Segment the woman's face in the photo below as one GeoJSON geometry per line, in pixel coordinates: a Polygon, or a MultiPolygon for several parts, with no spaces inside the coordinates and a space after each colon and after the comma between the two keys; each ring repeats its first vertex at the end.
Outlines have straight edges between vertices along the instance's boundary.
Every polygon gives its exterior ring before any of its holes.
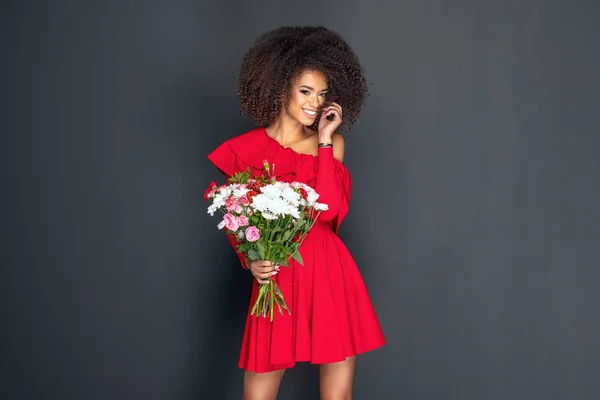
{"type": "Polygon", "coordinates": [[[328,87],[325,76],[321,73],[313,71],[305,71],[292,83],[290,99],[287,109],[287,114],[304,125],[308,126],[312,125],[325,104],[326,96],[328,87]]]}

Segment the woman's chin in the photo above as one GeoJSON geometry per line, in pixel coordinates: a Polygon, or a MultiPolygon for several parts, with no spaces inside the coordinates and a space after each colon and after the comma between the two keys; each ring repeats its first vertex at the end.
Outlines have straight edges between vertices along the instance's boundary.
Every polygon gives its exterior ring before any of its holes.
{"type": "Polygon", "coordinates": [[[314,124],[316,120],[316,116],[312,117],[308,116],[303,114],[299,115],[293,115],[293,119],[303,125],[308,127],[313,125],[314,124]]]}
{"type": "Polygon", "coordinates": [[[316,119],[316,117],[309,117],[303,116],[303,117],[301,120],[302,124],[306,126],[310,126],[313,125],[316,119]]]}

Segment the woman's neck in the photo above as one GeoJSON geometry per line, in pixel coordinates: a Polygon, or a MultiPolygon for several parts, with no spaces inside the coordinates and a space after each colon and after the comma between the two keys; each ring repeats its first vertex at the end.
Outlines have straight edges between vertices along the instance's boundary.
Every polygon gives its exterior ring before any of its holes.
{"type": "Polygon", "coordinates": [[[310,129],[306,127],[298,121],[286,115],[283,115],[274,123],[266,128],[267,134],[284,146],[288,146],[305,139],[313,133],[310,129]]]}

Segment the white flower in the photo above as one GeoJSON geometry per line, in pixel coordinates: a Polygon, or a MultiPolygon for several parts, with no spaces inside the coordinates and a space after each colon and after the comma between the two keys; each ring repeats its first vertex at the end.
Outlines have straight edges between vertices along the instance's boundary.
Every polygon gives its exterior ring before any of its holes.
{"type": "Polygon", "coordinates": [[[315,203],[314,205],[314,209],[318,211],[327,211],[328,209],[328,205],[324,203],[315,203]]]}
{"type": "Polygon", "coordinates": [[[214,213],[217,211],[218,207],[213,203],[208,207],[208,211],[207,211],[209,215],[214,216],[214,213]]]}
{"type": "Polygon", "coordinates": [[[299,188],[301,188],[307,191],[307,192],[314,191],[314,189],[310,186],[304,183],[297,182],[293,185],[291,185],[295,188],[301,189],[299,188]]]}
{"type": "MultiPolygon", "coordinates": [[[[301,210],[305,207],[313,207],[318,211],[323,211],[328,209],[327,204],[317,203],[319,196],[313,188],[308,185],[298,182],[289,183],[281,182],[274,183],[261,187],[261,193],[253,197],[248,216],[254,210],[261,213],[264,218],[271,220],[290,215],[295,219],[299,219],[301,215],[301,210]],[[301,194],[295,191],[300,188],[306,190],[308,200],[304,200],[301,194]]],[[[244,196],[248,190],[240,191],[244,196]]],[[[235,191],[233,195],[238,195],[235,191]]]]}
{"type": "Polygon", "coordinates": [[[312,205],[318,200],[319,196],[319,194],[317,194],[312,188],[309,190],[307,190],[307,199],[308,203],[312,205]]]}
{"type": "Polygon", "coordinates": [[[273,198],[275,199],[270,199],[268,203],[268,211],[275,215],[285,215],[289,207],[289,203],[284,200],[280,198],[273,198]]]}
{"type": "Polygon", "coordinates": [[[261,188],[261,192],[270,198],[277,198],[281,196],[281,190],[275,185],[267,185],[261,188]]]}
{"type": "Polygon", "coordinates": [[[235,185],[229,185],[224,187],[218,192],[221,194],[226,198],[230,196],[233,190],[234,186],[235,185]]]}
{"type": "Polygon", "coordinates": [[[250,190],[243,186],[241,186],[233,190],[233,194],[236,198],[240,199],[239,198],[246,196],[246,195],[249,191],[250,190]]]}
{"type": "Polygon", "coordinates": [[[273,186],[274,186],[280,191],[282,192],[283,191],[287,188],[288,188],[291,186],[287,183],[278,181],[273,184],[273,186]]]}
{"type": "Polygon", "coordinates": [[[279,218],[277,216],[272,214],[268,212],[262,212],[262,215],[265,219],[272,220],[279,218]]]}
{"type": "Polygon", "coordinates": [[[223,229],[224,228],[226,223],[225,222],[223,219],[217,226],[219,230],[223,229]]]}
{"type": "Polygon", "coordinates": [[[215,195],[215,197],[213,200],[213,204],[216,208],[220,208],[224,206],[226,198],[230,195],[225,192],[226,191],[221,191],[215,195]]]}
{"type": "Polygon", "coordinates": [[[299,209],[296,207],[289,205],[286,213],[296,219],[299,219],[300,217],[299,209]]]}
{"type": "Polygon", "coordinates": [[[255,196],[254,195],[251,206],[254,209],[263,213],[268,210],[269,204],[270,199],[264,194],[259,194],[255,196]]]}
{"type": "Polygon", "coordinates": [[[284,200],[285,200],[296,207],[300,205],[301,195],[295,191],[294,190],[294,189],[288,186],[286,186],[282,191],[281,195],[284,200]]]}

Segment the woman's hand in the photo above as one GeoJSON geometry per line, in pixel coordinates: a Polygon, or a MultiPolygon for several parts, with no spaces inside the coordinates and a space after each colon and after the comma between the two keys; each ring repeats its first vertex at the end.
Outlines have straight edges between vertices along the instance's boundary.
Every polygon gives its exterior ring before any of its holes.
{"type": "Polygon", "coordinates": [[[277,274],[279,270],[280,266],[278,265],[274,265],[269,261],[262,260],[252,261],[246,257],[245,262],[246,265],[258,282],[260,284],[265,284],[269,283],[268,278],[273,276],[277,274]]]}
{"type": "Polygon", "coordinates": [[[332,137],[342,123],[342,108],[339,104],[332,102],[330,105],[324,108],[320,117],[318,128],[319,143],[332,143],[332,137]],[[330,120],[326,117],[332,117],[332,115],[334,119],[330,120]]]}

